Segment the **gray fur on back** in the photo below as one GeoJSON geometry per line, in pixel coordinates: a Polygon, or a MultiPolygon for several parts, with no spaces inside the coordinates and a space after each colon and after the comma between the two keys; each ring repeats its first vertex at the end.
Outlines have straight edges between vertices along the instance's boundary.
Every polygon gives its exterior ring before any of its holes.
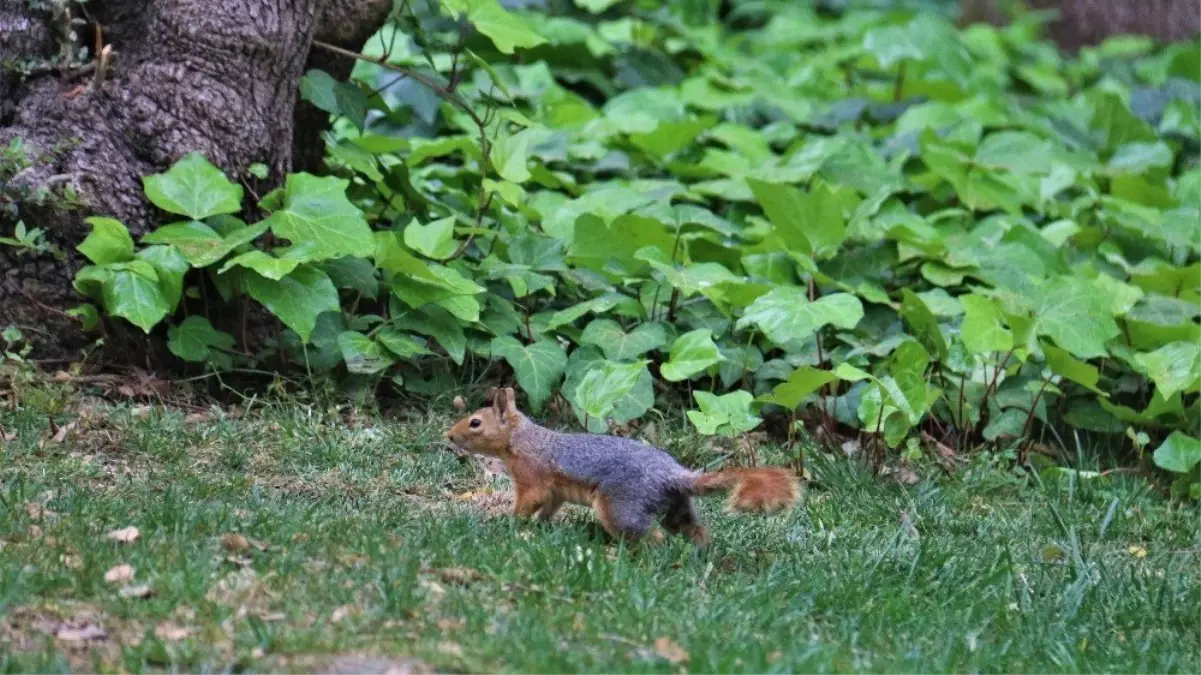
{"type": "Polygon", "coordinates": [[[512,436],[512,445],[541,448],[547,458],[564,476],[595,486],[604,495],[622,500],[645,502],[647,509],[654,511],[664,507],[672,498],[689,492],[698,472],[687,469],[662,450],[631,439],[591,434],[565,434],[546,429],[523,416],[512,436]]]}

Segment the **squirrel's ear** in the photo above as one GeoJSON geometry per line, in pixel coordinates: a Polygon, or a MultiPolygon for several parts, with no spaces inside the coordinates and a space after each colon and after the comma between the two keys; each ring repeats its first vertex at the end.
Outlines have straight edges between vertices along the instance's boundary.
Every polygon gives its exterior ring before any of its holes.
{"type": "Polygon", "coordinates": [[[505,407],[504,412],[509,420],[515,419],[518,413],[515,401],[515,393],[513,388],[504,388],[505,398],[505,407]]]}
{"type": "Polygon", "coordinates": [[[490,390],[490,395],[492,399],[494,411],[500,416],[503,416],[507,408],[506,396],[507,392],[504,388],[494,388],[490,390]]]}

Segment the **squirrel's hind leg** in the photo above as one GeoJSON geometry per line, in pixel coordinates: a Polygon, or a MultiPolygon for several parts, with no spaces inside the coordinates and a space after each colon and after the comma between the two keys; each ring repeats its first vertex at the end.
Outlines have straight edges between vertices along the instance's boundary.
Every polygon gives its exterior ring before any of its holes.
{"type": "Polygon", "coordinates": [[[624,539],[632,543],[642,540],[649,530],[653,520],[642,504],[613,498],[605,495],[598,495],[593,502],[593,507],[602,526],[609,535],[616,539],[624,539]]]}
{"type": "Polygon", "coordinates": [[[661,520],[664,529],[673,534],[681,534],[688,537],[700,548],[706,548],[711,542],[707,531],[700,523],[690,497],[686,495],[681,495],[672,501],[661,520]]]}

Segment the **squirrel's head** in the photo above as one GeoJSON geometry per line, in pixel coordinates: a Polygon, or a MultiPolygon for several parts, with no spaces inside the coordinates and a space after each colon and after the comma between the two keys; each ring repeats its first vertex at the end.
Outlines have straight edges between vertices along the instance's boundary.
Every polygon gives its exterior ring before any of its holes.
{"type": "Polygon", "coordinates": [[[510,436],[517,423],[520,414],[516,408],[514,390],[510,388],[496,388],[492,394],[493,405],[478,410],[457,422],[446,434],[446,438],[460,448],[479,454],[502,456],[510,452],[510,436]]]}

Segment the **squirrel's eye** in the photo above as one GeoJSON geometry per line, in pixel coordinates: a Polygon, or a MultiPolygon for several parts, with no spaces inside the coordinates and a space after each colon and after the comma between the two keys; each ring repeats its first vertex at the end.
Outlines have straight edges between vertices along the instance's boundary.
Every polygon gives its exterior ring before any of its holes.
{"type": "Polygon", "coordinates": [[[472,419],[469,424],[470,428],[478,428],[481,424],[481,420],[477,419],[472,419]]]}

